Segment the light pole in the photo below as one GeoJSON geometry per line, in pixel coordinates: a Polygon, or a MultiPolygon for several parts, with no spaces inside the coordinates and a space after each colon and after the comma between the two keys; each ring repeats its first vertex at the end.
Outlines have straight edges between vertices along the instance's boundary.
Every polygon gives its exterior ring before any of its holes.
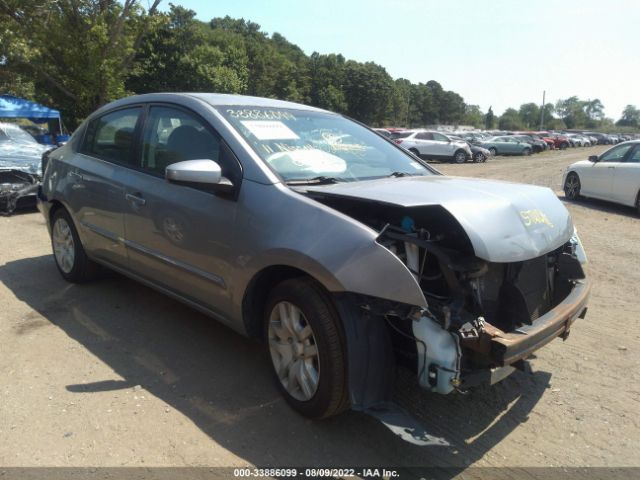
{"type": "Polygon", "coordinates": [[[545,101],[546,91],[543,90],[543,98],[541,112],[540,120],[539,131],[542,131],[544,122],[544,117],[545,101]]]}

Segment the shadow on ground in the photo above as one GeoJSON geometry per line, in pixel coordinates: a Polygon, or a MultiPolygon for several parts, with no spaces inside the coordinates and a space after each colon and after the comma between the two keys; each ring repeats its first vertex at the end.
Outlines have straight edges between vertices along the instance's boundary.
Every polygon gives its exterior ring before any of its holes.
{"type": "MultiPolygon", "coordinates": [[[[120,375],[123,380],[105,379],[92,384],[79,383],[65,386],[68,391],[88,393],[128,388],[138,385],[191,419],[199,429],[229,451],[253,464],[263,466],[385,466],[404,467],[417,475],[420,467],[455,467],[443,471],[441,476],[450,477],[476,461],[528,418],[529,414],[549,384],[550,373],[523,374],[519,372],[492,388],[483,388],[468,395],[438,396],[422,392],[408,375],[400,375],[397,401],[421,419],[430,433],[444,437],[451,443],[451,447],[418,447],[402,441],[374,419],[364,414],[349,412],[331,420],[315,422],[301,418],[284,403],[272,382],[266,356],[260,346],[212,320],[146,287],[122,277],[114,275],[88,285],[69,285],[60,278],[51,255],[12,261],[0,267],[0,279],[16,296],[36,311],[23,321],[54,324],[120,375]]],[[[36,327],[25,324],[15,330],[16,336],[36,327]]]]}
{"type": "Polygon", "coordinates": [[[634,218],[638,218],[638,213],[636,209],[632,207],[603,200],[583,197],[576,201],[567,199],[566,197],[559,197],[562,201],[568,204],[600,211],[606,213],[634,218]]]}

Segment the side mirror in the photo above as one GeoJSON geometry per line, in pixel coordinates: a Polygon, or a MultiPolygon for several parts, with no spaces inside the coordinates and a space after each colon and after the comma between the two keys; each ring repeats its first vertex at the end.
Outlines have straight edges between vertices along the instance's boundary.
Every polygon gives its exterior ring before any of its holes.
{"type": "Polygon", "coordinates": [[[222,178],[221,168],[215,161],[207,159],[200,159],[196,160],[190,160],[174,163],[166,167],[165,178],[171,182],[186,184],[201,184],[216,185],[220,183],[222,178]]]}
{"type": "Polygon", "coordinates": [[[599,157],[596,155],[592,155],[588,157],[588,159],[589,161],[595,163],[599,161],[599,157]]]}

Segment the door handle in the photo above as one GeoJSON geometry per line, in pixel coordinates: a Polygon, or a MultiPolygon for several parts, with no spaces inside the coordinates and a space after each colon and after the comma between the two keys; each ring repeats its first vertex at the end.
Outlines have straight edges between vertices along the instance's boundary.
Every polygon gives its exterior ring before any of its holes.
{"type": "Polygon", "coordinates": [[[126,194],[125,196],[126,200],[138,206],[143,206],[146,204],[146,200],[137,194],[126,194]]]}
{"type": "Polygon", "coordinates": [[[70,171],[69,174],[69,176],[77,180],[82,181],[83,179],[83,175],[74,171],[70,171]]]}

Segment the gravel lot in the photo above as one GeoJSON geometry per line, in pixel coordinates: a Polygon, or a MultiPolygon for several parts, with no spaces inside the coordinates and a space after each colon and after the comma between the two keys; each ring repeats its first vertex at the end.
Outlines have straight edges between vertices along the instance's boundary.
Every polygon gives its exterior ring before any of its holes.
{"type": "MultiPolygon", "coordinates": [[[[397,400],[422,420],[430,433],[447,438],[452,447],[416,447],[401,440],[373,418],[353,411],[323,423],[305,420],[289,409],[271,383],[266,359],[259,346],[186,307],[116,274],[87,286],[66,285],[55,269],[43,220],[38,212],[0,219],[0,466],[216,466],[267,465],[329,466],[356,465],[483,467],[568,466],[640,466],[638,451],[640,443],[640,308],[637,303],[640,296],[640,222],[632,209],[596,201],[568,204],[588,254],[594,289],[586,319],[576,323],[567,342],[556,340],[537,353],[531,374],[517,372],[500,384],[464,395],[444,397],[423,393],[403,374],[397,400]]],[[[437,165],[446,174],[495,178],[546,185],[560,193],[560,177],[566,165],[603,150],[602,146],[522,157],[498,157],[485,164],[437,165]]]]}

